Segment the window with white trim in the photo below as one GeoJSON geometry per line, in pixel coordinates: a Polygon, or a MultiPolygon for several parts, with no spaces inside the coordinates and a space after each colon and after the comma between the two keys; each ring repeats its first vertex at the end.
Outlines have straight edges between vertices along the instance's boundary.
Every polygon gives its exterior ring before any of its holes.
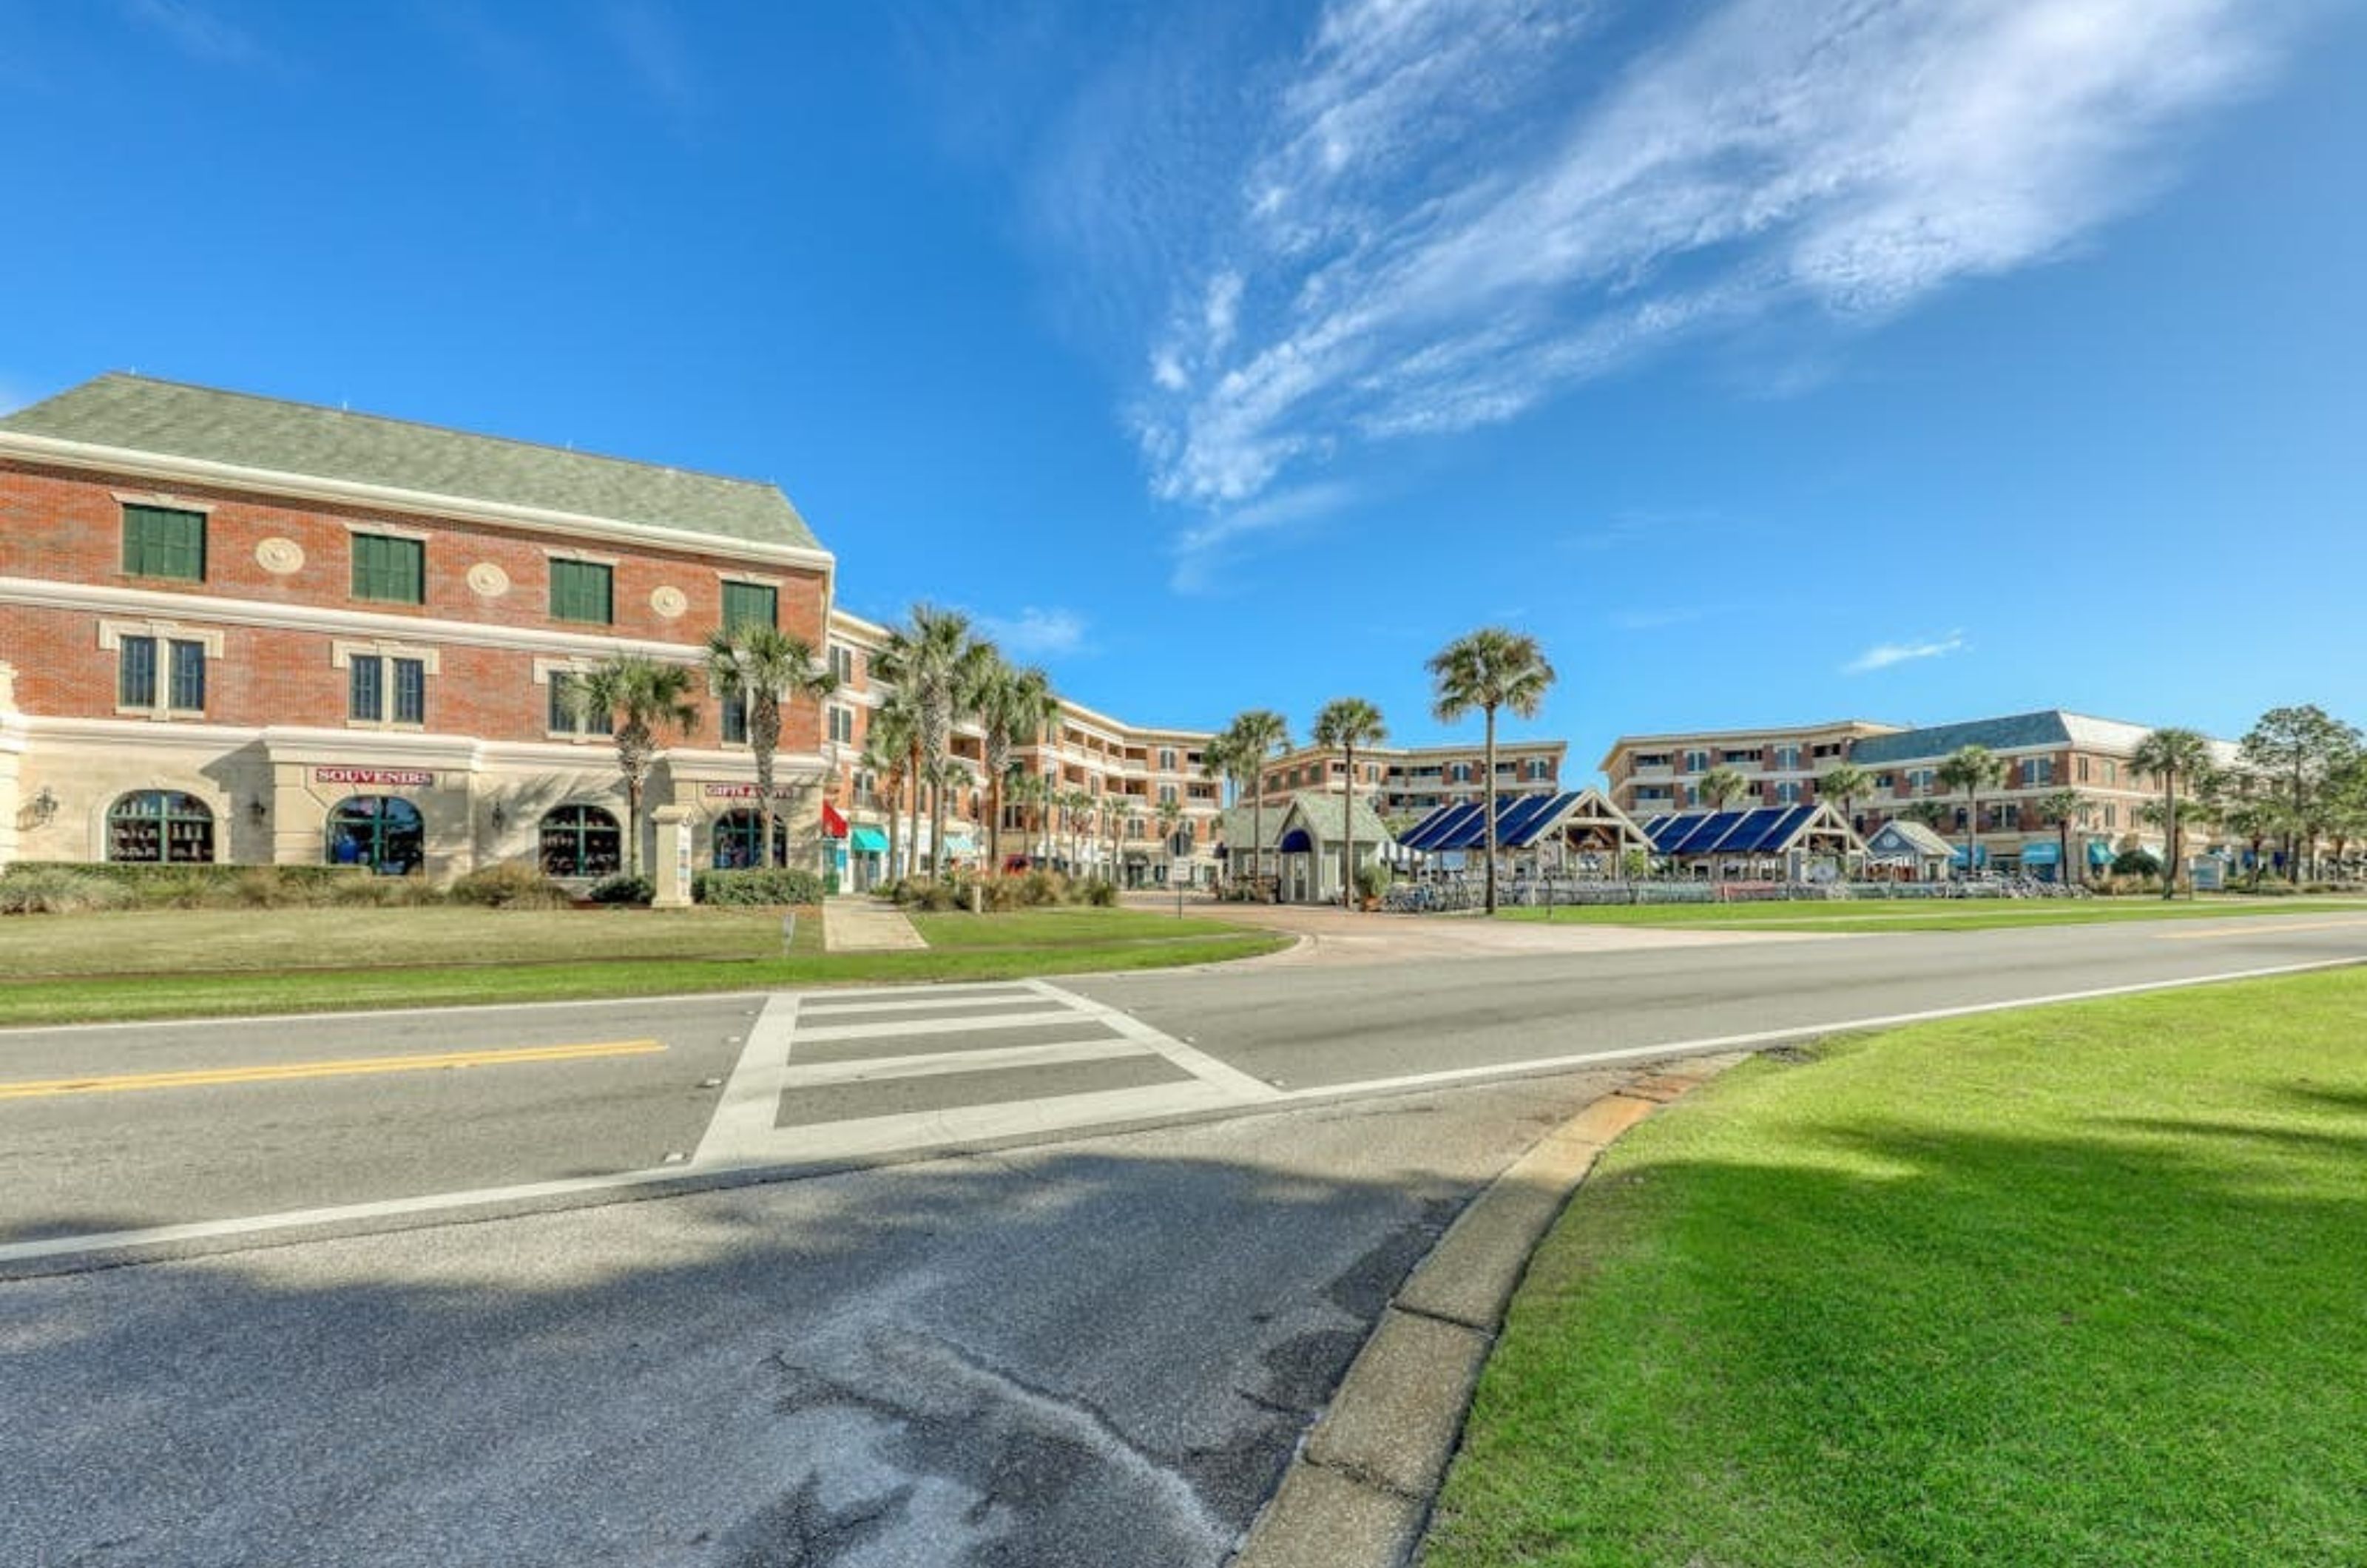
{"type": "Polygon", "coordinates": [[[425,662],[419,658],[356,653],[348,658],[349,721],[358,724],[419,728],[425,724],[425,662]]]}
{"type": "Polygon", "coordinates": [[[207,660],[222,656],[223,633],[189,627],[167,621],[122,622],[102,621],[97,627],[99,649],[117,653],[116,712],[158,719],[203,716],[207,701],[207,660]]]}

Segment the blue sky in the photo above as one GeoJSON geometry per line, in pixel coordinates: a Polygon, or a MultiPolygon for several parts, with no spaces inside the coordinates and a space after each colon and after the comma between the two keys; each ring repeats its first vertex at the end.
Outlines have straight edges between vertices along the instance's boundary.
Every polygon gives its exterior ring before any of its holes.
{"type": "Polygon", "coordinates": [[[2268,705],[2311,700],[2367,720],[2366,201],[2367,10],[2326,0],[1316,0],[1226,6],[1008,0],[866,5],[423,4],[373,8],[202,0],[0,0],[0,124],[15,217],[0,249],[0,406],[117,367],[778,480],[841,558],[843,603],[884,618],[920,598],[968,607],[1080,700],[1144,721],[1217,725],[1245,705],[1276,706],[1300,727],[1334,694],[1377,701],[1400,740],[1435,739],[1421,662],[1457,632],[1497,620],[1537,634],[1563,677],[1535,732],[1568,736],[1587,764],[1618,731],[1858,716],[1927,722],[2050,705],[2235,734],[2268,705]]]}

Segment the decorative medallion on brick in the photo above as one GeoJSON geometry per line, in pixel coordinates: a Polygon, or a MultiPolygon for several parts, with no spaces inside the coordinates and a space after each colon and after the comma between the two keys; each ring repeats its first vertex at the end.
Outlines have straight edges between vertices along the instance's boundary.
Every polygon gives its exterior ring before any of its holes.
{"type": "Polygon", "coordinates": [[[267,537],[255,546],[255,558],[258,565],[267,571],[278,575],[290,575],[301,570],[306,558],[303,549],[296,541],[283,537],[267,537]]]}
{"type": "Polygon", "coordinates": [[[652,610],[661,617],[670,620],[678,618],[686,612],[688,605],[687,596],[679,589],[669,585],[659,587],[651,592],[649,602],[652,610]]]}
{"type": "Polygon", "coordinates": [[[511,585],[509,577],[503,568],[493,562],[479,562],[469,570],[466,580],[470,590],[478,595],[488,598],[497,598],[506,593],[511,585]]]}

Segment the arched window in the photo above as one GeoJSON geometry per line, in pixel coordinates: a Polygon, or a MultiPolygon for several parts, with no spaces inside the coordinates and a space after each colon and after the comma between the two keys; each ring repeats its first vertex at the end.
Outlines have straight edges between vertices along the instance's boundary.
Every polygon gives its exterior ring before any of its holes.
{"type": "Polygon", "coordinates": [[[540,865],[544,874],[554,877],[603,877],[617,874],[622,868],[622,839],[617,818],[604,808],[583,805],[562,805],[542,817],[538,832],[540,865]]]}
{"type": "MultiPolygon", "coordinates": [[[[716,869],[737,869],[756,867],[765,863],[758,852],[762,832],[760,813],[753,808],[739,808],[725,813],[717,819],[713,830],[712,863],[716,869]]],[[[786,864],[787,822],[776,813],[774,827],[775,862],[786,864]]]]}
{"type": "Polygon", "coordinates": [[[174,791],[144,791],[123,795],[109,809],[107,856],[109,861],[135,863],[210,863],[214,859],[214,818],[208,805],[194,795],[174,791]]]}
{"type": "Polygon", "coordinates": [[[415,806],[399,797],[370,795],[347,797],[330,812],[326,831],[326,858],[331,864],[367,866],[380,875],[406,875],[419,869],[424,862],[424,819],[415,806]]]}

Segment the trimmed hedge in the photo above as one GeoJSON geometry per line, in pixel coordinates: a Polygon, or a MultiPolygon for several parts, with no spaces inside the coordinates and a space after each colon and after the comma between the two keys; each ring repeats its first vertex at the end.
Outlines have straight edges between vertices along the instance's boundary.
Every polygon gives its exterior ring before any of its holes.
{"type": "Polygon", "coordinates": [[[721,906],[788,906],[820,904],[826,889],[820,874],[806,869],[782,867],[733,870],[706,870],[694,874],[693,898],[696,903],[721,906]]]}

